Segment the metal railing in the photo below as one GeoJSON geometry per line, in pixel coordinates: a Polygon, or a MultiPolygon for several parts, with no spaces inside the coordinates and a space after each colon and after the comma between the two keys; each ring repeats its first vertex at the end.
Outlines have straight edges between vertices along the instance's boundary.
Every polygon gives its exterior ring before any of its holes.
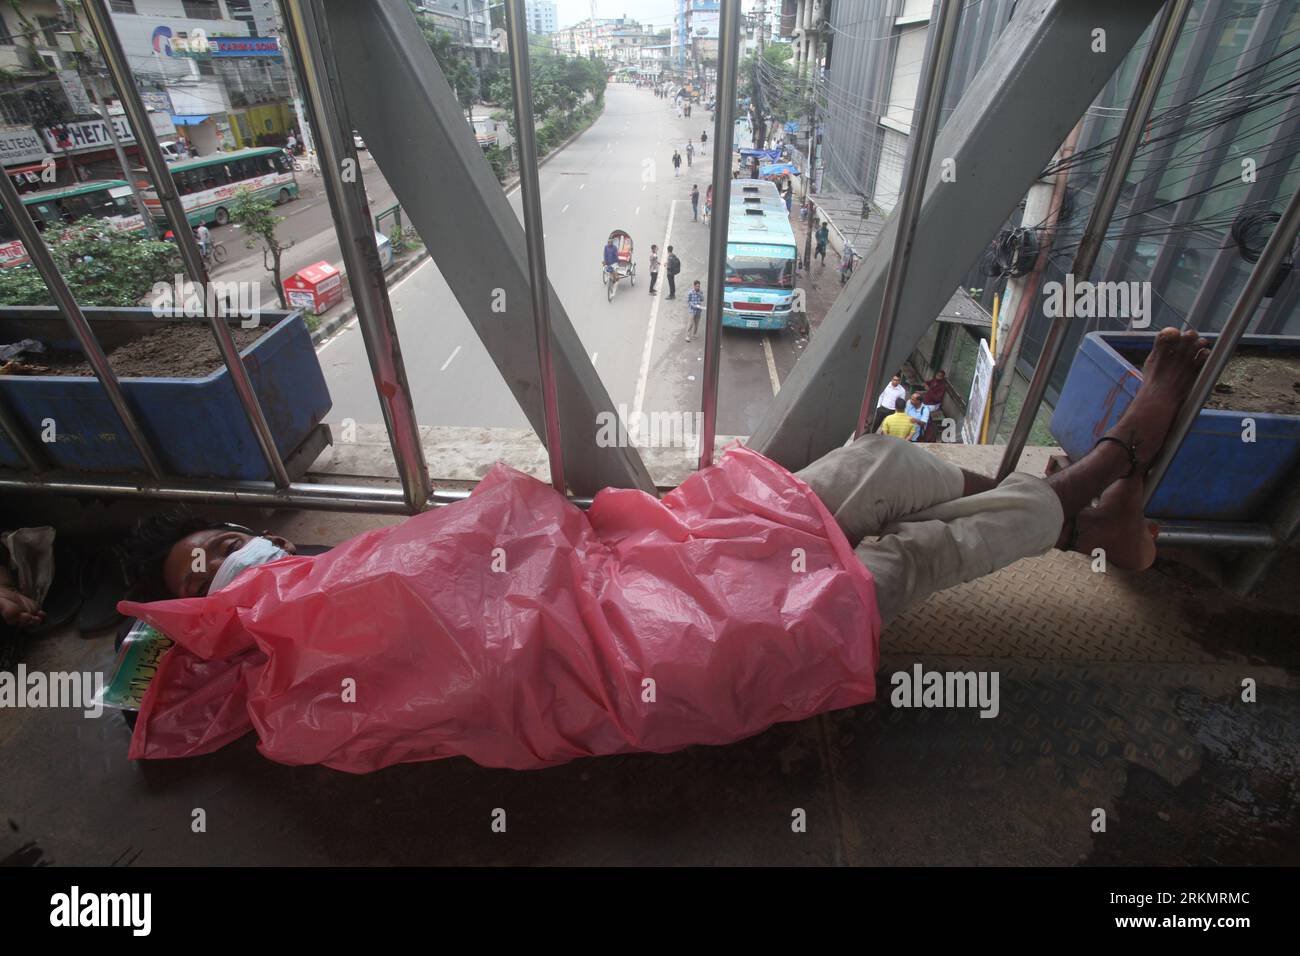
{"type": "MultiPolygon", "coordinates": [[[[7,407],[0,403],[0,428],[18,450],[32,475],[19,479],[0,478],[0,487],[79,495],[98,495],[343,511],[410,513],[464,499],[466,492],[432,489],[375,237],[375,230],[356,156],[345,99],[341,93],[322,0],[283,0],[286,32],[311,126],[316,132],[322,174],[376,390],[402,487],[291,482],[225,320],[219,315],[207,316],[226,367],[273,476],[272,482],[189,480],[166,475],[157,453],[128,404],[101,347],[29,216],[13,216],[24,244],[68,322],[148,472],[148,481],[132,476],[93,477],[52,474],[7,407]]],[[[532,297],[545,415],[544,435],[554,487],[566,491],[551,331],[532,110],[518,107],[532,101],[523,0],[509,0],[507,7],[515,113],[520,118],[521,172],[532,297]]],[[[87,15],[133,129],[191,281],[207,285],[208,275],[175,186],[111,21],[106,0],[86,0],[87,15]]],[[[716,416],[725,225],[713,228],[711,293],[704,413],[709,433],[700,464],[711,462],[716,416]]],[[[723,35],[731,40],[721,63],[731,93],[715,111],[715,140],[728,149],[715,151],[715,173],[723,184],[722,209],[726,206],[738,41],[738,11],[730,1],[723,6],[723,35]]],[[[24,209],[7,177],[0,177],[0,202],[9,209],[24,209]]],[[[570,496],[580,507],[591,503],[588,496],[570,496]]]]}
{"type": "MultiPolygon", "coordinates": [[[[273,479],[269,481],[198,481],[166,476],[155,449],[130,408],[95,336],[30,218],[14,214],[14,224],[145,465],[146,476],[97,479],[51,474],[8,410],[0,402],[0,425],[33,473],[29,479],[0,479],[0,486],[81,495],[129,496],[327,510],[408,513],[461,500],[469,492],[432,489],[366,196],[323,0],[284,0],[285,32],[322,162],[321,171],[401,488],[290,481],[225,320],[207,316],[241,405],[252,426],[273,479]]],[[[962,7],[960,0],[942,0],[926,55],[898,222],[856,433],[861,434],[883,372],[907,279],[908,253],[917,229],[962,7]]],[[[548,450],[551,482],[558,491],[569,488],[563,455],[535,140],[531,98],[524,0],[508,0],[506,14],[512,69],[512,93],[519,129],[526,250],[543,419],[539,432],[548,450]]],[[[1160,17],[1073,265],[1076,275],[1087,278],[1192,0],[1170,0],[1160,17]]],[[[106,0],[87,0],[85,8],[192,280],[206,283],[207,275],[175,187],[109,17],[106,0]]],[[[1176,421],[1148,485],[1148,499],[1185,438],[1205,398],[1247,326],[1267,284],[1300,229],[1300,193],[1296,193],[1255,266],[1189,402],[1176,421]]],[[[715,217],[710,226],[707,312],[701,405],[703,420],[699,467],[711,465],[716,431],[726,240],[726,217],[715,217]]],[[[716,208],[728,210],[740,18],[739,0],[722,3],[713,167],[716,208]]],[[[1278,548],[1300,525],[1299,492],[1281,508],[1271,532],[1183,523],[1170,529],[1173,540],[1192,545],[1278,548]]],[[[999,478],[1014,469],[1061,347],[1064,329],[1054,325],[1001,465],[999,478]]],[[[23,208],[8,177],[0,177],[0,203],[16,211],[23,208]]],[[[1267,562],[1250,568],[1256,580],[1267,562]]]]}

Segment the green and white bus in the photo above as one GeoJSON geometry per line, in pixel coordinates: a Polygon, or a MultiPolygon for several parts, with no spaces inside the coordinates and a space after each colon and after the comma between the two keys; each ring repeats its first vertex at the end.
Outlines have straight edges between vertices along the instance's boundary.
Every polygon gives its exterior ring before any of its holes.
{"type": "MultiPolygon", "coordinates": [[[[106,222],[114,228],[130,232],[144,231],[144,222],[133,203],[130,185],[123,180],[106,180],[36,191],[22,195],[22,201],[33,221],[43,231],[52,227],[71,224],[87,217],[106,222]]],[[[15,266],[28,261],[27,253],[6,213],[0,209],[0,267],[15,266]]]]}
{"type": "MultiPolygon", "coordinates": [[[[283,149],[274,147],[246,149],[168,163],[191,227],[205,222],[223,226],[230,220],[229,205],[236,193],[245,188],[280,204],[297,197],[299,190],[291,160],[283,149]]],[[[136,173],[146,206],[155,220],[164,224],[166,218],[146,171],[140,168],[136,173]]]]}

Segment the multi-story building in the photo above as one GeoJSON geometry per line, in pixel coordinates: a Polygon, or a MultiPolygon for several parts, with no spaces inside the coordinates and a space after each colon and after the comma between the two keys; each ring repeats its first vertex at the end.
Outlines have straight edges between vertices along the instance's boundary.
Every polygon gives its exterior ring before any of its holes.
{"type": "Polygon", "coordinates": [[[692,76],[700,76],[708,69],[716,68],[718,48],[720,5],[719,0],[685,0],[685,29],[688,42],[686,53],[687,67],[692,76]]]}
{"type": "Polygon", "coordinates": [[[438,27],[450,35],[453,44],[460,48],[473,62],[476,68],[484,67],[493,53],[489,0],[419,0],[418,9],[438,27]]]}
{"type": "Polygon", "coordinates": [[[671,50],[671,44],[658,43],[639,47],[638,78],[654,81],[658,81],[663,73],[669,61],[671,50]]]}
{"type": "Polygon", "coordinates": [[[640,22],[623,17],[614,19],[588,19],[554,33],[551,39],[552,50],[558,54],[602,59],[612,63],[619,63],[635,66],[639,58],[638,50],[643,46],[654,43],[656,38],[654,34],[642,28],[640,22]]]}
{"type": "MultiPolygon", "coordinates": [[[[277,11],[273,0],[111,0],[109,6],[114,26],[160,139],[182,139],[190,152],[201,155],[227,148],[282,142],[296,123],[290,104],[289,83],[276,31],[277,11]]],[[[53,167],[59,183],[122,174],[106,124],[110,122],[132,163],[136,153],[134,132],[125,118],[89,28],[75,5],[51,0],[20,0],[0,8],[0,122],[0,158],[20,185],[31,186],[32,167],[53,167]]]]}
{"type": "Polygon", "coordinates": [[[535,35],[547,35],[556,33],[558,28],[557,11],[555,3],[550,0],[526,0],[526,17],[528,32],[535,35]]]}
{"type": "Polygon", "coordinates": [[[169,110],[179,135],[186,140],[192,152],[201,155],[221,149],[282,143],[296,125],[285,62],[275,30],[278,21],[275,5],[264,0],[115,0],[111,5],[113,21],[137,80],[150,103],[169,110]]]}
{"type": "MultiPolygon", "coordinates": [[[[0,8],[0,109],[4,125],[0,132],[0,154],[7,171],[22,189],[49,185],[51,175],[60,184],[106,177],[121,178],[124,174],[113,148],[109,125],[125,149],[129,163],[135,162],[135,136],[118,103],[92,35],[74,7],[51,0],[23,0],[0,8]]],[[[169,102],[155,103],[151,115],[156,133],[164,139],[176,135],[169,102]]],[[[112,3],[114,11],[134,4],[112,3]]]]}
{"type": "Polygon", "coordinates": [[[608,52],[607,59],[623,67],[635,70],[640,66],[642,49],[655,43],[656,39],[655,35],[642,29],[639,25],[614,29],[608,36],[606,48],[608,52]]]}
{"type": "Polygon", "coordinates": [[[686,12],[687,0],[674,0],[674,8],[670,39],[670,56],[676,70],[680,74],[685,74],[690,44],[686,20],[686,12]]]}

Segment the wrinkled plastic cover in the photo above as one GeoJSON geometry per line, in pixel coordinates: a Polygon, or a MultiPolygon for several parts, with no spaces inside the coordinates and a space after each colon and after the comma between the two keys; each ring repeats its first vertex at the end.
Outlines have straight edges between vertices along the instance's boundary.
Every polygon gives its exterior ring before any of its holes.
{"type": "Polygon", "coordinates": [[[142,706],[129,753],[134,758],[180,757],[210,752],[254,729],[263,755],[285,764],[319,764],[360,773],[403,762],[462,755],[489,767],[540,768],[579,757],[732,742],[782,722],[873,700],[880,625],[872,580],[823,504],[801,480],[751,449],[736,448],[659,500],[638,490],[606,489],[586,514],[544,483],[499,463],[465,500],[356,537],[317,557],[289,557],[245,572],[214,596],[143,604],[123,602],[119,608],[151,623],[178,642],[164,659],[142,706]]]}

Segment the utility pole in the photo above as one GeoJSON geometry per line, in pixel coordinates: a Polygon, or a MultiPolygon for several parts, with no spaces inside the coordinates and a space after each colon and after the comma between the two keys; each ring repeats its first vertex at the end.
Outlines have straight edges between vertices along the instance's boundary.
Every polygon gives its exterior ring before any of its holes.
{"type": "MultiPolygon", "coordinates": [[[[808,157],[806,170],[804,170],[801,209],[808,205],[816,169],[816,148],[817,138],[816,115],[816,100],[815,93],[810,97],[808,157]]],[[[810,211],[806,224],[806,231],[804,251],[804,270],[806,274],[810,271],[811,248],[813,231],[812,227],[813,221],[810,211]]]]}
{"type": "MultiPolygon", "coordinates": [[[[150,238],[158,238],[157,229],[145,204],[132,169],[128,162],[112,119],[107,109],[103,106],[97,90],[98,77],[92,75],[87,83],[85,73],[88,58],[79,25],[74,19],[69,22],[68,41],[72,49],[73,59],[78,77],[86,87],[92,104],[101,116],[123,175],[131,190],[136,209],[141,217],[144,230],[150,238]]],[[[72,169],[71,146],[69,142],[68,155],[70,168],[76,185],[76,173],[72,169]]]]}
{"type": "Polygon", "coordinates": [[[278,5],[274,6],[275,26],[273,30],[283,59],[285,72],[299,132],[299,136],[306,158],[314,160],[315,152],[311,128],[304,111],[303,101],[297,85],[296,74],[291,57],[290,45],[283,41],[283,29],[278,5]]]}
{"type": "MultiPolygon", "coordinates": [[[[1024,276],[1009,278],[1000,305],[996,340],[998,351],[995,357],[994,379],[989,400],[988,442],[992,443],[1002,424],[1024,337],[1023,331],[1033,307],[1047,266],[1070,171],[1066,164],[1056,172],[1051,182],[1037,181],[1031,186],[1026,196],[1021,226],[1037,231],[1039,251],[1031,270],[1024,276]]],[[[1064,165],[1074,154],[1082,127],[1081,122],[1073,128],[1053,161],[1064,165]]]]}

